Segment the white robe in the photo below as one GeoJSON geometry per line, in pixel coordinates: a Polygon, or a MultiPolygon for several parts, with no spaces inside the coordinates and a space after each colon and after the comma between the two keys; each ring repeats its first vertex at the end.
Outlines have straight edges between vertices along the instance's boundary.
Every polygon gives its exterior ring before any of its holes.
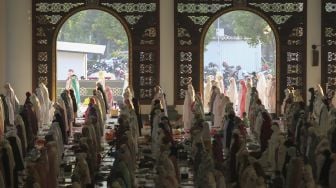
{"type": "Polygon", "coordinates": [[[38,123],[38,126],[41,127],[43,122],[42,116],[41,105],[37,96],[33,93],[32,94],[30,97],[30,101],[32,102],[34,111],[35,111],[38,123]]]}
{"type": "Polygon", "coordinates": [[[267,85],[265,77],[263,73],[258,73],[258,79],[257,86],[256,88],[258,92],[259,98],[264,106],[266,107],[268,104],[266,92],[267,85]]]}
{"type": "Polygon", "coordinates": [[[9,97],[5,97],[5,101],[7,105],[8,110],[8,114],[9,122],[11,125],[14,125],[15,116],[14,113],[14,108],[11,102],[10,103],[10,99],[9,97]]]}
{"type": "Polygon", "coordinates": [[[227,92],[227,96],[228,96],[230,100],[233,104],[234,109],[236,110],[236,108],[238,104],[238,92],[235,79],[234,78],[230,78],[230,84],[227,92]]]}
{"type": "MultiPolygon", "coordinates": [[[[207,106],[208,106],[209,102],[210,102],[211,94],[211,90],[212,86],[211,81],[211,77],[209,76],[208,75],[207,80],[204,87],[204,105],[207,106]]],[[[207,111],[210,111],[210,109],[207,109],[207,111]]]]}
{"type": "Polygon", "coordinates": [[[245,108],[245,112],[247,113],[248,116],[250,106],[251,94],[251,90],[252,86],[251,83],[247,82],[246,83],[247,90],[246,95],[245,108]]]}
{"type": "Polygon", "coordinates": [[[225,93],[225,88],[223,80],[223,77],[219,74],[217,72],[216,79],[217,83],[221,93],[225,93]]]}
{"type": "Polygon", "coordinates": [[[224,122],[225,108],[226,103],[230,102],[228,100],[227,102],[225,97],[224,94],[217,94],[217,95],[214,102],[214,108],[213,112],[214,116],[214,127],[218,127],[222,128],[224,126],[224,122]]]}
{"type": "Polygon", "coordinates": [[[192,126],[193,113],[192,112],[192,104],[194,103],[195,99],[194,89],[192,85],[190,83],[188,86],[188,90],[185,91],[185,97],[183,109],[183,115],[184,129],[189,131],[192,126]]]}
{"type": "Polygon", "coordinates": [[[47,124],[50,123],[51,120],[49,111],[51,107],[51,101],[50,103],[48,88],[42,83],[40,83],[39,86],[40,90],[41,88],[41,93],[43,98],[44,104],[43,102],[44,106],[44,111],[45,109],[44,113],[45,115],[43,116],[44,118],[43,124],[47,124]]]}
{"type": "Polygon", "coordinates": [[[276,111],[276,81],[272,79],[270,79],[269,81],[268,79],[267,86],[268,84],[267,89],[267,94],[268,104],[267,109],[268,109],[270,113],[275,113],[276,111]]]}

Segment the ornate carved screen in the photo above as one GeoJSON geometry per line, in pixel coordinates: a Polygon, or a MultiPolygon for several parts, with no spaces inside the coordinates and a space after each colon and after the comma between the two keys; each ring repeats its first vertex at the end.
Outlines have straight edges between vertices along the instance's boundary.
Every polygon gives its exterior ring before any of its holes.
{"type": "Polygon", "coordinates": [[[135,95],[139,97],[142,104],[149,103],[152,98],[154,86],[159,83],[159,6],[159,0],[86,0],[33,0],[33,52],[33,87],[35,87],[42,81],[46,83],[53,99],[55,97],[56,91],[55,87],[56,83],[56,40],[59,29],[66,20],[68,18],[79,11],[89,9],[96,9],[105,11],[118,18],[126,30],[129,38],[129,64],[130,76],[129,80],[134,88],[135,95]]]}
{"type": "Polygon", "coordinates": [[[235,10],[245,10],[254,12],[265,19],[270,25],[277,36],[277,78],[278,82],[277,91],[277,103],[284,98],[283,90],[288,86],[293,86],[305,93],[306,52],[306,0],[294,0],[290,1],[276,0],[204,0],[200,1],[192,0],[175,0],[175,81],[175,104],[182,104],[184,97],[184,91],[188,82],[191,78],[195,90],[201,91],[203,83],[202,73],[203,69],[203,61],[202,57],[203,49],[203,38],[210,24],[217,18],[223,14],[235,10]]]}
{"type": "Polygon", "coordinates": [[[331,93],[328,91],[335,91],[336,87],[336,0],[323,0],[322,3],[322,30],[321,61],[321,81],[323,88],[327,88],[326,93],[331,93]]]}

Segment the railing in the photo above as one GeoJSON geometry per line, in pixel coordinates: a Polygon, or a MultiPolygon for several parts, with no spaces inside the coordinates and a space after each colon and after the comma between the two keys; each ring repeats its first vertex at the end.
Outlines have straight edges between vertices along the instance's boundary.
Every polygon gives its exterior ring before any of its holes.
{"type": "MultiPolygon", "coordinates": [[[[96,87],[96,84],[97,80],[79,80],[80,90],[81,102],[83,102],[85,98],[90,97],[93,95],[93,91],[96,87]]],[[[105,83],[105,85],[110,87],[112,89],[113,95],[113,100],[116,101],[120,101],[122,100],[122,96],[124,84],[124,80],[106,80],[105,83]]],[[[60,94],[63,90],[65,88],[66,82],[65,80],[58,80],[57,83],[57,96],[60,96],[60,94]]]]}

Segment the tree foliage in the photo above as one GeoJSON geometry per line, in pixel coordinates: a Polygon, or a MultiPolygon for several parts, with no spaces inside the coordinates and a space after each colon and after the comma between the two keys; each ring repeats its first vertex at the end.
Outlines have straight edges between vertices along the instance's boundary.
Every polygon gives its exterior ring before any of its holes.
{"type": "Polygon", "coordinates": [[[258,45],[260,43],[265,45],[274,44],[274,35],[270,28],[268,23],[262,18],[256,14],[248,11],[233,11],[219,17],[210,27],[206,36],[205,41],[206,46],[210,41],[210,40],[214,38],[216,34],[216,27],[224,28],[225,34],[229,36],[238,37],[245,39],[249,45],[254,46],[258,45]]]}
{"type": "Polygon", "coordinates": [[[125,30],[123,26],[118,19],[106,12],[98,10],[86,10],[78,13],[69,18],[64,24],[61,29],[58,35],[58,41],[74,42],[83,43],[95,44],[106,45],[106,58],[118,55],[122,51],[128,51],[128,38],[125,30]]]}

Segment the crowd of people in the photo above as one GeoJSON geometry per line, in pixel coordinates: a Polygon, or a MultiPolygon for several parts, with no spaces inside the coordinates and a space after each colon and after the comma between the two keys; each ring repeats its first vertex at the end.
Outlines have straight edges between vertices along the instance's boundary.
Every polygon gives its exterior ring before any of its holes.
{"type": "Polygon", "coordinates": [[[243,113],[248,112],[250,100],[250,95],[252,87],[256,88],[259,94],[259,97],[266,109],[271,113],[276,113],[276,91],[276,80],[274,76],[270,74],[263,72],[259,72],[259,73],[246,76],[238,80],[234,77],[228,77],[228,85],[225,85],[225,81],[223,76],[219,72],[215,76],[208,76],[204,84],[204,102],[206,111],[212,112],[214,107],[213,104],[220,104],[215,102],[217,94],[222,94],[228,97],[233,104],[236,112],[238,114],[242,117],[243,113]]]}
{"type": "MultiPolygon", "coordinates": [[[[201,188],[206,187],[220,188],[231,187],[239,187],[243,188],[254,187],[294,188],[301,187],[336,187],[335,177],[336,163],[336,99],[326,95],[320,86],[310,89],[311,97],[307,106],[299,91],[291,87],[285,90],[285,97],[281,106],[281,120],[272,118],[265,106],[257,88],[259,79],[256,85],[251,85],[250,91],[246,95],[245,111],[237,110],[229,94],[225,95],[217,85],[212,86],[216,92],[212,92],[211,114],[204,114],[204,103],[200,94],[196,93],[190,81],[186,90],[182,116],[183,127],[179,127],[176,122],[171,123],[167,106],[166,95],[160,86],[155,86],[149,122],[150,127],[149,138],[145,143],[150,149],[150,157],[141,160],[143,139],[143,122],[139,103],[131,87],[125,88],[122,101],[119,106],[120,110],[114,136],[114,162],[109,171],[107,187],[139,187],[136,174],[141,167],[141,162],[153,161],[156,174],[154,181],[155,187],[179,188],[184,176],[180,171],[181,153],[187,152],[186,158],[193,174],[193,186],[201,188]]],[[[16,187],[23,184],[27,187],[57,187],[66,146],[73,143],[74,135],[72,127],[76,125],[76,107],[78,103],[74,91],[65,89],[56,101],[50,101],[47,87],[42,82],[33,93],[28,92],[22,108],[12,88],[8,82],[4,87],[6,92],[0,98],[0,137],[1,141],[0,187],[16,187]],[[23,180],[19,178],[24,170],[28,176],[23,180]],[[40,133],[47,128],[47,134],[40,133]]],[[[81,126],[81,136],[75,149],[76,162],[71,176],[71,187],[92,187],[96,184],[101,160],[102,140],[104,135],[110,106],[103,85],[98,82],[84,114],[84,122],[81,126]]]]}
{"type": "MultiPolygon", "coordinates": [[[[237,110],[235,104],[236,98],[231,97],[229,89],[225,94],[220,90],[221,86],[214,84],[209,103],[210,109],[210,121],[204,121],[201,111],[195,110],[194,106],[203,106],[199,101],[194,100],[197,96],[190,83],[186,92],[184,111],[188,120],[184,121],[184,130],[190,130],[192,143],[201,146],[198,151],[212,156],[211,162],[207,162],[207,171],[200,167],[194,169],[196,173],[212,177],[214,181],[196,183],[196,187],[216,187],[219,183],[216,178],[219,168],[225,179],[226,185],[230,187],[311,187],[335,187],[335,186],[336,152],[335,100],[331,99],[324,95],[320,86],[311,89],[312,94],[309,106],[305,104],[299,90],[290,87],[285,90],[286,97],[281,106],[281,120],[273,119],[266,107],[263,99],[265,92],[261,93],[258,89],[258,84],[261,80],[260,76],[255,88],[252,81],[248,81],[250,92],[245,96],[249,98],[244,108],[237,110]],[[209,136],[209,126],[211,132],[216,129],[212,146],[206,143],[209,136]],[[202,131],[194,132],[195,129],[201,129],[202,131]]],[[[209,159],[195,158],[196,165],[209,159]]]]}

